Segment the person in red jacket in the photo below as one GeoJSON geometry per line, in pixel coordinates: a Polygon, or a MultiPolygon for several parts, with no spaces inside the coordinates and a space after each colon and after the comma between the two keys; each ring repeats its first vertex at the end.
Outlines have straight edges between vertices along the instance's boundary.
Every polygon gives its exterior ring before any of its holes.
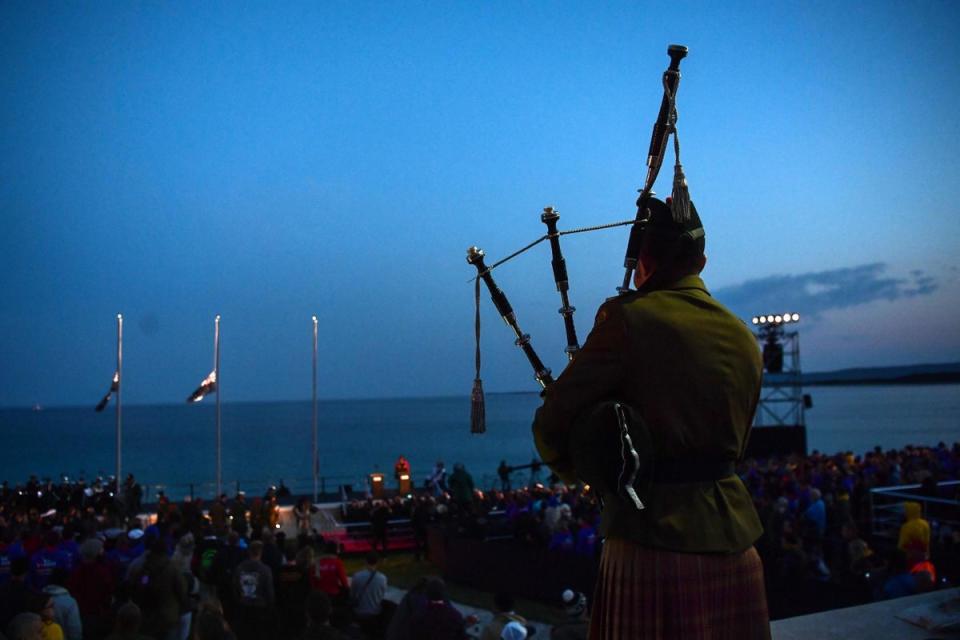
{"type": "Polygon", "coordinates": [[[328,595],[334,603],[343,599],[349,591],[349,584],[346,574],[344,565],[338,554],[338,547],[335,541],[326,542],[324,553],[315,560],[311,574],[311,585],[313,589],[322,591],[328,595]]]}
{"type": "Polygon", "coordinates": [[[106,634],[110,629],[111,600],[115,586],[113,573],[102,558],[103,543],[94,537],[83,542],[80,546],[80,563],[71,574],[66,585],[69,591],[77,600],[83,627],[91,632],[94,638],[106,634]]]}
{"type": "Polygon", "coordinates": [[[339,626],[350,617],[350,597],[349,584],[343,562],[338,555],[338,544],[334,540],[326,543],[324,553],[316,559],[310,573],[310,580],[312,589],[325,593],[329,598],[333,607],[333,613],[331,619],[334,626],[339,626]]]}

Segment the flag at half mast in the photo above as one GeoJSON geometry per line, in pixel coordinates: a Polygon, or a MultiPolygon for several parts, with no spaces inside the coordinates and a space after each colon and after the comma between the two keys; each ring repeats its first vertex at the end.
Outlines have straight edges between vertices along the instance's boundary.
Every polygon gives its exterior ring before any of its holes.
{"type": "Polygon", "coordinates": [[[206,395],[210,394],[216,391],[216,370],[212,371],[188,397],[186,402],[191,403],[198,402],[203,399],[206,395]]]}
{"type": "Polygon", "coordinates": [[[102,412],[109,402],[113,394],[119,390],[119,372],[115,370],[111,385],[108,391],[95,407],[95,411],[102,412]]]}

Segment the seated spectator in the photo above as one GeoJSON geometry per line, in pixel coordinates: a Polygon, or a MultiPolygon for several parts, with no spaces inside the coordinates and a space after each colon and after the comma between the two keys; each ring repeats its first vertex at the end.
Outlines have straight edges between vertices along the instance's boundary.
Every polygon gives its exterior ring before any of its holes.
{"type": "Polygon", "coordinates": [[[589,621],[586,595],[568,589],[563,592],[561,597],[564,610],[567,618],[565,622],[555,625],[551,631],[550,640],[587,640],[589,629],[589,621]]]}
{"type": "Polygon", "coordinates": [[[466,627],[476,623],[476,618],[472,616],[466,618],[447,600],[445,584],[441,578],[433,577],[427,580],[425,587],[426,602],[424,606],[412,616],[409,627],[410,637],[419,640],[463,640],[467,638],[466,627]]]}
{"type": "Polygon", "coordinates": [[[501,592],[494,595],[494,617],[483,629],[480,636],[480,640],[525,640],[528,634],[527,621],[515,612],[515,605],[513,597],[509,593],[501,592]]]}

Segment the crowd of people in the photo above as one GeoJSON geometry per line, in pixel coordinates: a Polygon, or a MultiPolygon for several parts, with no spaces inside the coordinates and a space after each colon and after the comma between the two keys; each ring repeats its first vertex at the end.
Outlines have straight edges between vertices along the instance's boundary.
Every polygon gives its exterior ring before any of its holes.
{"type": "MultiPolygon", "coordinates": [[[[421,638],[419,630],[437,628],[455,634],[440,637],[462,638],[467,625],[476,622],[459,614],[446,597],[441,579],[426,582],[409,592],[400,615],[391,616],[395,609],[384,597],[387,583],[375,553],[368,556],[366,568],[348,579],[336,541],[326,540],[308,526],[297,527],[297,535],[288,540],[279,526],[279,508],[274,490],[249,502],[241,492],[230,501],[225,495],[205,506],[202,501],[186,499],[177,504],[160,494],[154,518],[127,517],[127,509],[115,500],[115,487],[104,486],[93,492],[78,482],[58,484],[54,495],[50,484],[34,480],[13,488],[5,485],[0,496],[0,637],[9,640],[63,639],[72,640],[119,640],[254,639],[421,638]]],[[[313,506],[302,500],[297,507],[308,514],[297,522],[308,522],[313,506]]]]}
{"type": "MultiPolygon", "coordinates": [[[[450,477],[435,473],[433,485],[413,494],[343,503],[342,516],[347,523],[370,522],[374,549],[362,571],[348,579],[335,542],[325,541],[309,524],[317,508],[304,498],[294,507],[297,535],[288,539],[279,528],[279,502],[273,489],[249,502],[243,494],[210,502],[186,499],[178,504],[159,494],[155,522],[148,526],[132,514],[131,504],[117,501],[116,486],[110,481],[52,483],[34,478],[18,486],[0,485],[0,631],[10,640],[23,638],[110,639],[265,638],[415,638],[435,627],[460,638],[468,621],[450,605],[441,580],[424,580],[396,607],[384,598],[388,579],[378,568],[378,554],[389,550],[388,528],[396,519],[410,523],[417,557],[424,555],[430,526],[441,526],[454,535],[514,539],[518,542],[596,558],[600,554],[599,501],[586,487],[568,487],[548,477],[546,486],[476,488],[468,471],[458,463],[450,477]]],[[[946,577],[957,575],[960,535],[955,504],[931,502],[923,514],[919,503],[906,502],[897,542],[884,549],[883,540],[871,539],[871,488],[916,483],[918,497],[957,500],[957,488],[943,488],[943,481],[960,479],[960,444],[884,451],[877,448],[859,457],[849,452],[746,460],[736,470],[749,490],[766,528],[758,544],[766,568],[768,587],[833,584],[867,590],[874,599],[930,590],[946,577]]],[[[122,486],[129,500],[139,497],[132,476],[122,486]]]]}
{"type": "Polygon", "coordinates": [[[960,479],[960,443],[949,446],[942,442],[934,447],[908,446],[902,449],[885,451],[878,447],[860,456],[845,451],[830,456],[816,451],[807,456],[745,461],[737,471],[751,493],[764,525],[764,536],[757,542],[765,563],[768,587],[780,585],[784,591],[802,585],[825,598],[847,598],[850,603],[916,593],[935,588],[938,582],[955,581],[960,573],[960,517],[955,503],[960,497],[956,484],[943,486],[943,482],[960,479]],[[891,515],[871,509],[871,489],[906,485],[920,485],[907,492],[917,496],[917,501],[897,499],[895,521],[891,523],[893,538],[870,535],[879,523],[872,521],[877,513],[888,519],[891,515]],[[921,499],[954,500],[953,505],[931,501],[926,508],[926,518],[921,518],[921,499]]]}
{"type": "Polygon", "coordinates": [[[389,522],[409,523],[417,556],[422,555],[429,525],[441,525],[455,535],[491,540],[513,538],[522,544],[591,556],[599,554],[598,535],[600,505],[595,495],[588,490],[556,484],[550,487],[537,484],[529,487],[505,490],[495,488],[488,491],[474,490],[466,497],[455,498],[454,494],[445,492],[438,496],[429,493],[380,499],[353,500],[342,505],[343,520],[350,524],[369,523],[374,547],[386,549],[389,522]]]}
{"type": "MultiPolygon", "coordinates": [[[[908,446],[902,449],[885,451],[878,447],[859,456],[847,451],[829,455],[815,451],[806,456],[787,456],[744,460],[736,470],[749,491],[764,524],[764,534],[757,543],[765,568],[768,589],[785,593],[786,607],[773,598],[777,610],[789,613],[815,609],[830,599],[845,598],[848,604],[921,592],[960,577],[960,516],[955,505],[930,503],[923,518],[919,502],[899,502],[891,540],[872,536],[871,488],[920,484],[913,492],[919,497],[960,500],[960,491],[941,482],[960,479],[960,442],[951,446],[941,443],[934,447],[908,446]],[[925,534],[897,535],[897,529],[929,531],[925,534]],[[814,595],[806,599],[792,597],[804,589],[814,595]]],[[[581,487],[571,488],[548,477],[546,486],[538,484],[510,490],[508,473],[500,473],[500,484],[485,491],[474,489],[471,481],[443,484],[442,463],[438,463],[422,495],[378,500],[354,500],[344,505],[344,518],[350,522],[371,522],[375,538],[386,535],[386,522],[408,519],[415,535],[419,555],[428,523],[441,524],[454,534],[486,539],[515,538],[519,543],[590,556],[599,556],[600,505],[595,495],[581,487]]],[[[457,464],[454,472],[469,477],[462,465],[457,464]]]]}

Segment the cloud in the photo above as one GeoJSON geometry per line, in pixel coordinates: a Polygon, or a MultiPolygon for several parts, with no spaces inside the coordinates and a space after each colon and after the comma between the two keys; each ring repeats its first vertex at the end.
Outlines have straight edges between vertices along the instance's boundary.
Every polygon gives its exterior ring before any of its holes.
{"type": "Polygon", "coordinates": [[[741,317],[773,312],[794,311],[814,318],[829,310],[849,308],[879,300],[893,300],[929,295],[938,289],[938,280],[921,269],[912,270],[908,279],[885,275],[886,263],[871,263],[857,266],[795,275],[777,275],[746,281],[740,284],[719,289],[714,292],[716,298],[728,306],[741,317]]]}

